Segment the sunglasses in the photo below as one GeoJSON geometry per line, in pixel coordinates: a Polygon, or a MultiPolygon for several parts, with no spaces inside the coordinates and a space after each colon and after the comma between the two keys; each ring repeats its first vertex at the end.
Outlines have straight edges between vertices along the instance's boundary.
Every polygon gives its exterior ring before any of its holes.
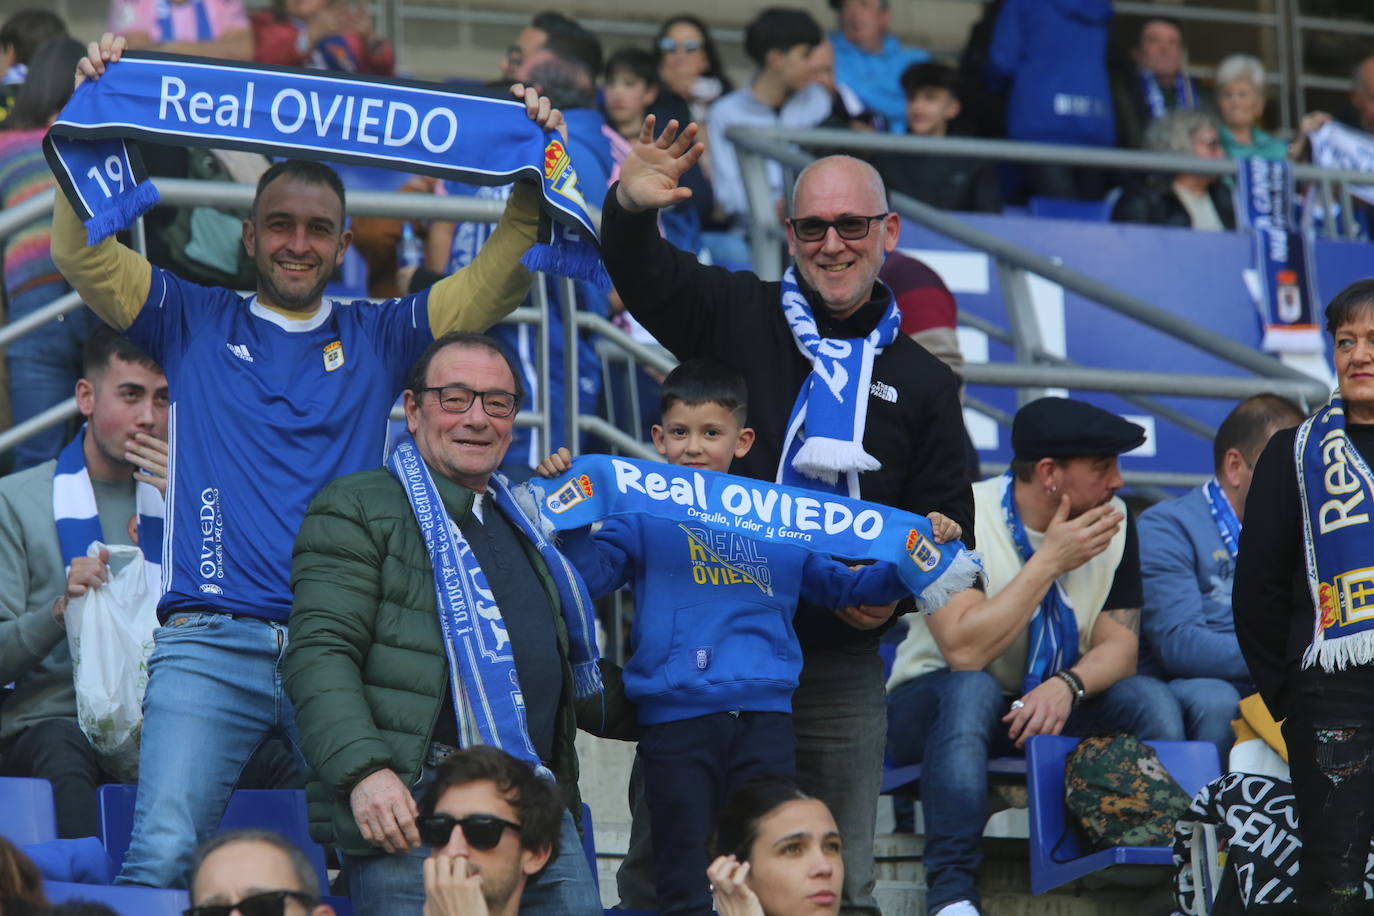
{"type": "Polygon", "coordinates": [[[491,815],[481,814],[469,815],[460,819],[444,814],[435,814],[418,819],[419,832],[424,843],[436,848],[445,846],[449,841],[455,826],[461,826],[467,844],[473,848],[481,851],[492,850],[501,840],[504,830],[510,829],[520,834],[521,825],[491,815]]]}
{"type": "Polygon", "coordinates": [[[245,916],[284,916],[287,899],[295,899],[308,909],[318,905],[318,899],[302,892],[283,890],[277,890],[252,895],[234,904],[215,904],[192,907],[183,912],[183,916],[228,916],[235,911],[245,916]]]}
{"type": "Polygon", "coordinates": [[[675,52],[692,53],[703,50],[705,44],[699,40],[687,40],[680,42],[666,36],[658,40],[657,45],[659,51],[666,54],[675,52]]]}
{"type": "Polygon", "coordinates": [[[825,220],[814,217],[790,219],[789,222],[797,239],[806,242],[815,242],[824,239],[830,228],[834,228],[841,239],[850,240],[859,240],[868,236],[873,221],[885,219],[887,213],[870,216],[847,216],[834,220],[825,220]]]}

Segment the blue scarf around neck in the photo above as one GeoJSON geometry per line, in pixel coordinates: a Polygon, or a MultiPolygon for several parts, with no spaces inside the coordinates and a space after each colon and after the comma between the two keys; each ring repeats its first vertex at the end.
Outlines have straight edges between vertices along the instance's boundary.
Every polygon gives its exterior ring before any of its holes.
{"type": "MultiPolygon", "coordinates": [[[[1023,696],[1063,668],[1071,667],[1077,659],[1079,637],[1076,617],[1068,594],[1057,577],[1032,615],[1028,629],[1027,667],[1022,689],[1023,696]]],[[[1015,478],[1009,470],[1002,477],[1001,504],[1010,535],[1023,563],[1028,562],[1034,552],[1014,498],[1015,478]]]]}
{"type": "MultiPolygon", "coordinates": [[[[74,558],[88,556],[88,549],[92,542],[105,540],[99,517],[99,510],[82,448],[90,426],[83,425],[77,435],[60,452],[53,475],[52,492],[54,518],[64,565],[69,568],[74,558]]],[[[161,563],[164,545],[164,501],[160,492],[150,484],[139,481],[134,484],[137,521],[138,545],[144,555],[147,580],[155,595],[163,591],[161,563]]]]}
{"type": "Polygon", "coordinates": [[[787,269],[781,281],[782,308],[797,347],[813,367],[797,395],[789,419],[775,482],[860,498],[859,472],[877,470],[881,464],[863,448],[873,364],[876,356],[895,341],[900,329],[900,314],[886,285],[878,284],[887,296],[886,309],[873,330],[864,338],[822,338],[810,305],[797,281],[795,264],[787,269]]]}
{"type": "Polygon", "coordinates": [[[1300,426],[1294,442],[1294,457],[1302,507],[1305,569],[1315,612],[1313,640],[1301,659],[1303,667],[1320,666],[1328,672],[1374,662],[1374,572],[1370,567],[1371,510],[1374,506],[1374,477],[1365,461],[1346,436],[1344,403],[1335,393],[1325,406],[1300,426]]]}
{"type": "Polygon", "coordinates": [[[1220,537],[1234,565],[1238,555],[1238,544],[1241,528],[1241,522],[1215,477],[1204,486],[1204,492],[1208,500],[1210,514],[1217,527],[1220,537]]]}
{"type": "MultiPolygon", "coordinates": [[[[1163,117],[1169,110],[1156,77],[1151,71],[1141,69],[1139,73],[1146,106],[1152,120],[1157,120],[1163,117]]],[[[1176,110],[1189,110],[1199,107],[1192,79],[1180,69],[1173,79],[1176,110]]]]}
{"type": "Polygon", "coordinates": [[[353,163],[485,185],[503,185],[522,178],[537,181],[546,218],[540,241],[522,259],[525,266],[610,287],[597,250],[597,233],[564,142],[556,133],[545,133],[527,116],[523,101],[458,93],[446,86],[355,74],[241,63],[152,52],[130,52],[108,68],[100,80],[83,82],[59,115],[43,145],[61,189],[85,224],[90,245],[124,228],[157,203],[158,195],[130,141],[242,150],[264,154],[353,163]]]}
{"type": "MultiPolygon", "coordinates": [[[[500,610],[477,560],[460,529],[450,519],[429,471],[409,435],[395,447],[386,465],[404,487],[431,562],[459,738],[462,746],[484,745],[497,747],[523,760],[552,780],[552,774],[542,765],[527,731],[524,699],[509,642],[489,637],[483,622],[500,618],[500,610]]],[[[557,589],[561,613],[567,626],[574,692],[579,699],[602,692],[591,601],[579,576],[544,535],[544,521],[532,519],[520,505],[500,473],[493,474],[488,487],[494,506],[538,550],[557,589]]]]}

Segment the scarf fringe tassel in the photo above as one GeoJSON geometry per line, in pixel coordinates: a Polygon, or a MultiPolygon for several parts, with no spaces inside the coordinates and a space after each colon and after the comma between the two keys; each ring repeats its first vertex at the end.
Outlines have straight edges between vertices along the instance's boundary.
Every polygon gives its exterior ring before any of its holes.
{"type": "Polygon", "coordinates": [[[984,578],[981,556],[974,552],[965,550],[960,552],[950,564],[948,568],[916,598],[917,607],[922,613],[930,614],[942,607],[956,594],[971,587],[978,581],[984,578]]]}
{"type": "Polygon", "coordinates": [[[120,193],[111,200],[112,206],[95,214],[83,224],[87,227],[87,245],[95,245],[105,238],[113,235],[128,226],[158,203],[160,196],[155,184],[149,180],[135,185],[132,189],[120,193]]]}
{"type": "Polygon", "coordinates": [[[831,484],[836,484],[840,472],[856,471],[861,472],[878,470],[882,465],[865,450],[860,443],[821,436],[807,436],[793,459],[792,467],[805,476],[831,484]]]}
{"type": "Polygon", "coordinates": [[[538,271],[589,283],[603,290],[609,290],[611,286],[610,278],[596,250],[589,243],[565,241],[558,244],[536,243],[521,259],[522,264],[531,271],[538,271]]]}
{"type": "Polygon", "coordinates": [[[1320,634],[1314,643],[1305,650],[1302,660],[1302,667],[1311,668],[1319,665],[1328,673],[1356,666],[1374,664],[1374,630],[1334,638],[1323,638],[1320,634]]]}

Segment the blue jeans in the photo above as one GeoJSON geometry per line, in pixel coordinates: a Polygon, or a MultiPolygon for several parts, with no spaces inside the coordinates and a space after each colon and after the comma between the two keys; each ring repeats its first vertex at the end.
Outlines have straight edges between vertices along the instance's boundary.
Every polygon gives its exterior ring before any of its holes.
{"type": "MultiPolygon", "coordinates": [[[[1014,697],[1005,696],[996,680],[986,672],[943,669],[916,677],[894,689],[888,699],[889,753],[895,766],[923,762],[921,794],[925,824],[925,864],[927,872],[927,912],[933,913],[942,905],[965,899],[978,903],[976,883],[983,856],[981,838],[987,815],[987,759],[1017,753],[1001,720],[1014,697]]],[[[1071,713],[1061,733],[1079,736],[1108,730],[1128,732],[1144,740],[1183,740],[1184,732],[1179,705],[1163,682],[1143,675],[1121,679],[1106,691],[1084,702],[1071,713]]]]}
{"type": "Polygon", "coordinates": [[[139,780],[132,835],[125,863],[116,883],[183,889],[195,848],[215,832],[246,763],[266,738],[273,734],[287,742],[299,759],[299,739],[290,702],[282,688],[281,663],[287,644],[286,623],[212,613],[175,613],[155,633],[155,648],[149,660],[149,680],[145,697],[139,780]]]}
{"type": "Polygon", "coordinates": [[[1182,678],[1168,681],[1168,687],[1180,705],[1187,740],[1207,741],[1217,745],[1221,773],[1227,772],[1230,750],[1236,738],[1231,722],[1239,717],[1238,705],[1241,695],[1230,682],[1216,678],[1182,678]]]}
{"type": "MultiPolygon", "coordinates": [[[[343,868],[347,875],[351,900],[356,916],[422,916],[425,900],[423,862],[431,853],[430,847],[423,845],[407,853],[366,857],[343,856],[343,868]]],[[[561,823],[560,852],[523,890],[519,911],[522,916],[599,916],[604,911],[571,814],[565,810],[561,823]]],[[[433,770],[427,769],[415,791],[421,793],[433,770]]]]}

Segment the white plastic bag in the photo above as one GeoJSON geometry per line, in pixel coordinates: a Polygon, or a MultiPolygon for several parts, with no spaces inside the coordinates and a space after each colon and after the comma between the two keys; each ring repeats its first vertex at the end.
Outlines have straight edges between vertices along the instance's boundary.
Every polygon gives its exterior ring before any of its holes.
{"type": "Polygon", "coordinates": [[[121,558],[128,561],[106,584],[70,601],[65,614],[74,679],[79,724],[108,773],[127,783],[136,782],[142,722],[142,703],[148,679],[147,660],[153,648],[158,593],[148,583],[142,551],[136,546],[102,544],[97,541],[90,545],[87,555],[95,557],[107,549],[114,567],[121,558]]]}

